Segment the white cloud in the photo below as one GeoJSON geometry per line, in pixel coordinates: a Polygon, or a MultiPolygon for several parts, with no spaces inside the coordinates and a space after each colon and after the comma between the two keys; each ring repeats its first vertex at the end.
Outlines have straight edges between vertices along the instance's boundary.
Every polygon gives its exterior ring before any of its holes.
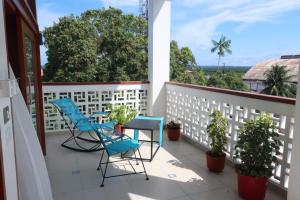
{"type": "Polygon", "coordinates": [[[182,45],[187,45],[194,49],[205,49],[210,48],[212,39],[216,31],[217,27],[227,22],[238,22],[236,30],[240,31],[248,25],[259,22],[272,20],[284,13],[293,10],[300,9],[300,0],[265,0],[261,1],[245,0],[228,0],[225,2],[222,0],[208,1],[210,0],[183,0],[182,5],[187,7],[180,12],[193,13],[194,16],[196,11],[192,9],[197,5],[204,4],[195,8],[198,10],[198,17],[193,16],[193,20],[175,28],[175,32],[174,39],[178,41],[182,45]],[[205,12],[204,11],[209,13],[209,17],[205,17],[201,16],[201,12],[205,12]]]}
{"type": "Polygon", "coordinates": [[[44,30],[45,27],[52,26],[53,24],[53,23],[58,21],[59,17],[62,17],[63,15],[56,12],[51,9],[51,4],[43,4],[42,6],[38,7],[38,21],[40,30],[44,30]]]}
{"type": "Polygon", "coordinates": [[[214,34],[216,27],[222,23],[224,18],[224,16],[227,13],[223,13],[218,15],[210,17],[198,19],[178,28],[175,35],[175,40],[180,41],[181,44],[185,46],[197,47],[201,49],[206,49],[209,45],[210,47],[212,35],[214,34]]]}

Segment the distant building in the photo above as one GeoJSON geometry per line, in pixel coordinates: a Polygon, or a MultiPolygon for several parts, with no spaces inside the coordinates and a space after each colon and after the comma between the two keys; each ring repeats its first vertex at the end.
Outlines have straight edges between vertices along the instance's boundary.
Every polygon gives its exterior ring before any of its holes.
{"type": "Polygon", "coordinates": [[[298,79],[298,74],[300,63],[300,55],[283,55],[285,56],[281,56],[281,58],[272,59],[268,60],[258,63],[248,70],[248,71],[243,77],[244,83],[248,85],[251,90],[251,91],[260,92],[265,88],[263,81],[266,80],[265,73],[267,70],[271,69],[272,66],[277,65],[286,66],[286,67],[289,71],[289,75],[293,76],[291,80],[292,82],[297,83],[298,79]]]}

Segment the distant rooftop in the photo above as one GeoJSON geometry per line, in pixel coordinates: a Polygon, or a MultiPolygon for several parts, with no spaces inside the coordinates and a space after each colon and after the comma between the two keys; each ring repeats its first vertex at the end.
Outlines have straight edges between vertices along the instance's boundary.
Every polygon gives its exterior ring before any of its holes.
{"type": "Polygon", "coordinates": [[[300,55],[284,55],[279,58],[272,59],[263,61],[253,66],[243,77],[244,80],[258,80],[262,81],[266,79],[265,75],[264,75],[267,70],[271,69],[272,66],[277,65],[286,66],[286,67],[289,71],[289,75],[292,75],[292,82],[298,82],[298,77],[297,79],[300,63],[300,55]]]}
{"type": "Polygon", "coordinates": [[[283,55],[282,54],[281,59],[300,59],[300,55],[283,55]]]}

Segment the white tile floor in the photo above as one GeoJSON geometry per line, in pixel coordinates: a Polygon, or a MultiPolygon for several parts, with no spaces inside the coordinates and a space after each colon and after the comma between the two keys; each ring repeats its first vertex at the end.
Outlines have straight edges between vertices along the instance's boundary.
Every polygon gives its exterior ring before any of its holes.
{"type": "MultiPolygon", "coordinates": [[[[226,166],[224,172],[220,174],[214,174],[209,172],[206,167],[206,162],[205,153],[184,140],[176,142],[171,142],[166,139],[163,148],[160,149],[152,162],[145,162],[145,164],[150,180],[146,182],[144,174],[143,174],[106,179],[104,188],[99,187],[101,179],[101,173],[96,170],[99,159],[99,152],[89,153],[85,153],[75,152],[61,147],[60,144],[66,136],[62,134],[47,134],[47,153],[46,160],[53,193],[55,200],[151,200],[155,199],[162,200],[216,200],[214,199],[231,200],[240,199],[237,194],[236,183],[236,175],[232,167],[226,166]]],[[[108,168],[108,172],[115,173],[121,173],[130,169],[128,162],[123,162],[108,168]]],[[[266,200],[277,200],[284,199],[272,191],[268,190],[266,200]]],[[[149,149],[146,145],[141,149],[143,157],[148,155],[149,149]]],[[[141,165],[133,165],[139,170],[141,170],[141,165]]]]}

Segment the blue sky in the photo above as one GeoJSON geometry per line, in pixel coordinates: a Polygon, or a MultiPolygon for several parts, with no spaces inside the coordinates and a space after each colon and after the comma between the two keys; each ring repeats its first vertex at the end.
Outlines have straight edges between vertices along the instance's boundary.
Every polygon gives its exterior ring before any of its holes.
{"type": "MultiPolygon", "coordinates": [[[[171,37],[179,42],[179,46],[187,46],[191,48],[199,65],[217,65],[217,55],[210,53],[212,39],[218,40],[221,34],[232,40],[232,48],[233,54],[225,57],[220,61],[226,65],[243,66],[250,66],[263,60],[278,57],[284,54],[300,54],[300,0],[212,0],[172,0],[172,24],[171,37]]],[[[60,17],[71,14],[78,15],[88,9],[94,9],[111,6],[121,8],[124,12],[138,14],[138,0],[62,0],[58,1],[48,0],[37,0],[38,19],[41,31],[45,27],[50,26],[60,17]]],[[[46,49],[42,47],[41,52],[42,64],[46,63],[47,59],[45,53],[46,49]]]]}

